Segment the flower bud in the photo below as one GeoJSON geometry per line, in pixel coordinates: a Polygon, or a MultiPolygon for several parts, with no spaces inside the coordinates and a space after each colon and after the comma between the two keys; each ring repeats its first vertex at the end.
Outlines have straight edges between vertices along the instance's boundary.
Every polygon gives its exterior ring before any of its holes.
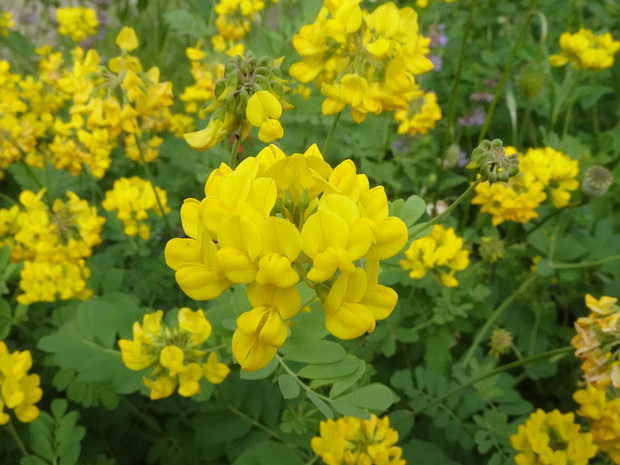
{"type": "Polygon", "coordinates": [[[546,82],[546,77],[542,63],[542,62],[529,63],[524,67],[518,77],[518,85],[524,96],[531,99],[539,95],[543,89],[546,82]]]}
{"type": "Polygon", "coordinates": [[[506,155],[505,149],[502,144],[502,140],[496,139],[492,141],[484,140],[472,151],[471,161],[467,166],[468,169],[473,169],[478,170],[482,181],[499,182],[507,182],[509,178],[517,175],[519,171],[519,162],[517,154],[506,155]]]}
{"type": "Polygon", "coordinates": [[[588,197],[599,197],[605,194],[613,182],[613,175],[608,169],[600,165],[593,165],[586,170],[584,176],[582,185],[583,191],[588,197]]]}

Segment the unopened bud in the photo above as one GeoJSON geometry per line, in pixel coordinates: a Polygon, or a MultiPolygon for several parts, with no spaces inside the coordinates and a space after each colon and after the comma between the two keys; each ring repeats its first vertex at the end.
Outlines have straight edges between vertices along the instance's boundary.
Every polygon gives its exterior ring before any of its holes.
{"type": "Polygon", "coordinates": [[[585,171],[582,185],[583,191],[588,197],[598,197],[604,195],[613,183],[613,175],[608,169],[600,165],[593,165],[585,171]]]}
{"type": "Polygon", "coordinates": [[[540,94],[546,82],[546,76],[544,72],[544,68],[542,62],[534,62],[536,63],[531,63],[524,67],[519,75],[518,80],[519,87],[524,96],[528,98],[533,98],[540,94]]]}
{"type": "Polygon", "coordinates": [[[484,140],[472,151],[471,161],[467,166],[468,169],[478,170],[482,181],[499,182],[506,182],[509,178],[517,175],[519,171],[519,162],[517,154],[506,155],[505,149],[502,144],[502,140],[496,139],[492,141],[484,140]]]}

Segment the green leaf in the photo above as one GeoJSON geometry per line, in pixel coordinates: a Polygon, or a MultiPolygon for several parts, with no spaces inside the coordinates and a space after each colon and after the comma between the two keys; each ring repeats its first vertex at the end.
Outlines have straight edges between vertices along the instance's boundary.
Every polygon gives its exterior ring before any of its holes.
{"type": "Polygon", "coordinates": [[[340,401],[334,401],[331,406],[338,412],[343,415],[347,416],[351,416],[359,418],[366,420],[370,420],[370,413],[365,410],[340,401]]]}
{"type": "Polygon", "coordinates": [[[335,400],[340,402],[349,404],[354,406],[371,410],[384,411],[391,405],[396,402],[397,398],[391,389],[384,385],[379,383],[373,383],[336,398],[335,400]]]}
{"type": "Polygon", "coordinates": [[[323,364],[329,364],[343,360],[346,356],[346,352],[342,345],[332,341],[321,340],[316,342],[293,345],[286,348],[285,357],[287,361],[292,361],[304,363],[323,364]]]}
{"type": "Polygon", "coordinates": [[[49,465],[49,462],[46,461],[34,455],[29,455],[31,456],[23,457],[20,461],[20,465],[49,465]]]}
{"type": "Polygon", "coordinates": [[[333,413],[331,409],[326,402],[319,398],[317,394],[312,391],[306,391],[306,396],[317,408],[326,418],[331,419],[333,418],[333,413]]]}
{"type": "Polygon", "coordinates": [[[337,378],[349,375],[355,371],[357,367],[355,359],[347,357],[335,363],[323,364],[316,364],[308,365],[297,372],[298,377],[313,379],[318,378],[337,378]]]}
{"type": "Polygon", "coordinates": [[[398,199],[394,202],[390,202],[390,214],[398,217],[404,221],[404,222],[409,230],[425,212],[426,204],[424,200],[420,197],[412,194],[406,201],[402,199],[398,199]]]}
{"type": "Polygon", "coordinates": [[[285,399],[292,399],[297,397],[300,393],[300,387],[296,378],[289,374],[281,374],[278,378],[278,385],[282,394],[285,399]]]}
{"type": "Polygon", "coordinates": [[[357,365],[356,369],[350,374],[346,376],[341,378],[334,382],[330,391],[330,397],[334,398],[341,394],[347,390],[351,387],[363,376],[366,371],[366,362],[360,359],[355,358],[357,365]]]}
{"type": "Polygon", "coordinates": [[[6,300],[0,298],[0,340],[5,340],[9,334],[11,330],[12,326],[13,318],[10,305],[6,300]]]}
{"type": "Polygon", "coordinates": [[[54,399],[51,404],[50,408],[53,416],[56,421],[58,421],[62,418],[66,411],[68,403],[65,399],[54,399]]]}
{"type": "Polygon", "coordinates": [[[260,443],[250,449],[244,451],[232,465],[271,465],[276,464],[299,465],[306,463],[294,452],[292,448],[284,444],[270,441],[260,443]]]}

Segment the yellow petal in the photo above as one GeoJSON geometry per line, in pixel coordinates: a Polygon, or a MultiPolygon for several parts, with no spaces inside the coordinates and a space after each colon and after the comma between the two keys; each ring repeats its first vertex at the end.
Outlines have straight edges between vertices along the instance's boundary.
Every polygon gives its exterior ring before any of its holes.
{"type": "Polygon", "coordinates": [[[138,40],[134,29],[130,27],[123,27],[119,33],[116,38],[116,44],[123,50],[130,52],[138,47],[138,40]]]}

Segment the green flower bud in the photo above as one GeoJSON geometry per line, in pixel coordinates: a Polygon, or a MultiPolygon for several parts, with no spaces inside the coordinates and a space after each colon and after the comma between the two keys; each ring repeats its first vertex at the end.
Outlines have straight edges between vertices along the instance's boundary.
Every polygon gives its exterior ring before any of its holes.
{"type": "Polygon", "coordinates": [[[471,161],[466,168],[471,169],[478,170],[482,181],[488,180],[491,182],[506,182],[509,178],[518,174],[519,170],[519,162],[517,154],[506,155],[505,149],[502,144],[502,140],[496,139],[492,141],[484,140],[472,151],[471,161]]]}
{"type": "Polygon", "coordinates": [[[546,82],[546,76],[542,62],[534,62],[536,63],[531,63],[525,66],[519,75],[518,80],[518,85],[524,96],[531,99],[540,94],[544,87],[546,82]]]}
{"type": "Polygon", "coordinates": [[[605,194],[614,181],[612,173],[606,168],[600,165],[592,165],[585,171],[582,186],[583,192],[590,197],[598,197],[605,194]]]}

